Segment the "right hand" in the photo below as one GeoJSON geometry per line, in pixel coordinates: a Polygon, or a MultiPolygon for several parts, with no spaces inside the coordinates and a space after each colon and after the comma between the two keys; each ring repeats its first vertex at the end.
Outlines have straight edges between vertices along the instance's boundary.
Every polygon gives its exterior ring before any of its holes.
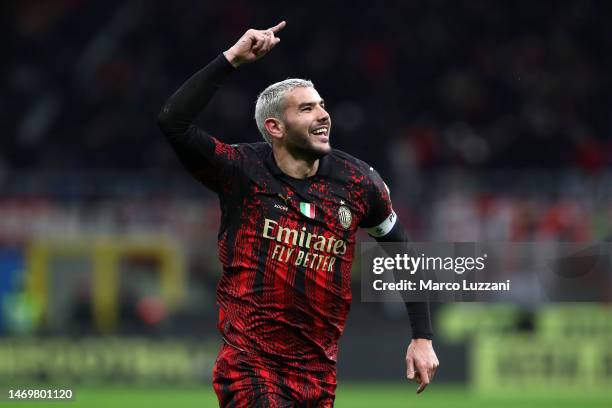
{"type": "Polygon", "coordinates": [[[280,42],[280,38],[274,36],[286,26],[286,22],[282,21],[276,25],[266,30],[262,30],[248,29],[245,33],[234,45],[223,53],[229,62],[236,68],[241,64],[255,61],[269,52],[274,46],[280,42]]]}

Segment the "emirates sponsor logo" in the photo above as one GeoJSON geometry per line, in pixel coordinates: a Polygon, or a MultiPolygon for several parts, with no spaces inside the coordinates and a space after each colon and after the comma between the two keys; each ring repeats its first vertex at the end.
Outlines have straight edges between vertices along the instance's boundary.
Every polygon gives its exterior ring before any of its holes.
{"type": "Polygon", "coordinates": [[[263,237],[277,242],[272,251],[272,259],[287,263],[292,263],[297,266],[302,266],[319,270],[333,271],[337,256],[345,254],[347,250],[347,244],[344,240],[331,236],[327,237],[322,235],[313,234],[307,231],[306,227],[303,227],[299,230],[281,226],[277,221],[265,218],[263,229],[262,233],[263,237]]]}
{"type": "Polygon", "coordinates": [[[320,252],[330,253],[336,255],[342,255],[346,252],[347,248],[346,242],[333,236],[327,237],[322,235],[318,235],[307,232],[306,227],[302,227],[301,230],[297,230],[279,225],[277,221],[266,218],[264,222],[263,233],[263,238],[271,239],[283,244],[302,247],[308,249],[313,249],[320,252]]]}

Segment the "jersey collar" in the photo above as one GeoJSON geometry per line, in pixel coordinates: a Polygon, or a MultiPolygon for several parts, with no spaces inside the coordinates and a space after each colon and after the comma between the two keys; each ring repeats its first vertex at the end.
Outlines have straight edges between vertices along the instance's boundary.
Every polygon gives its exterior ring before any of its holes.
{"type": "MultiPolygon", "coordinates": [[[[265,160],[266,165],[274,176],[283,176],[291,178],[291,177],[284,173],[277,165],[272,152],[271,148],[265,160]]],[[[329,175],[330,165],[330,153],[322,157],[319,161],[319,166],[316,174],[311,177],[321,176],[325,176],[329,175]]]]}

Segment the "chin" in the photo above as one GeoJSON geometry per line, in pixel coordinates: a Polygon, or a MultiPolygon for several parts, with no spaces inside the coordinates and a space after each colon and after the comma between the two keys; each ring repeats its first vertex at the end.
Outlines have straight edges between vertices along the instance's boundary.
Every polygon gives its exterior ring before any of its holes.
{"type": "Polygon", "coordinates": [[[294,150],[295,157],[300,157],[304,159],[311,160],[316,160],[321,158],[325,156],[331,152],[331,147],[310,147],[306,148],[298,148],[294,150]]]}
{"type": "Polygon", "coordinates": [[[302,143],[293,144],[292,146],[289,146],[289,150],[293,152],[296,157],[301,157],[310,159],[315,160],[323,157],[330,153],[331,153],[332,149],[330,143],[314,143],[313,141],[303,140],[302,139],[302,143]]]}
{"type": "Polygon", "coordinates": [[[317,158],[319,158],[331,153],[332,150],[331,145],[327,144],[325,145],[313,146],[311,150],[312,154],[317,156],[317,158]]]}

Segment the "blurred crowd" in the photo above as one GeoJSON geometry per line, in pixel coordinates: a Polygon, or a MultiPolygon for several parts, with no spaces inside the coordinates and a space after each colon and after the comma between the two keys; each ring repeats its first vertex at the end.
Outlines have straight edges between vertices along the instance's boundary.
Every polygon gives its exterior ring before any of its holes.
{"type": "Polygon", "coordinates": [[[217,3],[192,0],[177,2],[61,0],[3,1],[1,29],[6,49],[1,71],[0,114],[3,134],[0,151],[0,169],[7,175],[14,168],[83,170],[88,169],[175,169],[180,166],[155,125],[157,113],[163,102],[186,78],[235,41],[249,27],[266,28],[284,18],[288,23],[279,46],[267,57],[237,73],[217,96],[205,117],[205,128],[229,143],[260,141],[252,116],[256,94],[268,84],[292,76],[312,78],[329,106],[334,124],[332,144],[373,164],[385,175],[405,171],[459,167],[477,170],[495,168],[578,168],[594,173],[612,164],[612,123],[611,54],[607,51],[612,32],[607,20],[612,8],[606,1],[469,1],[435,0],[372,2],[367,1],[306,3],[228,1],[217,3]]]}
{"type": "MultiPolygon", "coordinates": [[[[182,196],[206,198],[206,193],[187,177],[157,127],[156,116],[163,102],[186,78],[234,42],[249,27],[267,28],[282,19],[289,22],[272,54],[240,70],[224,86],[201,119],[203,127],[229,143],[261,141],[252,117],[256,94],[271,82],[294,76],[313,79],[329,107],[334,125],[332,144],[373,164],[390,184],[395,205],[415,239],[476,240],[607,239],[612,211],[609,167],[612,163],[612,111],[611,54],[606,50],[612,31],[606,20],[612,7],[605,1],[490,2],[482,0],[455,2],[447,0],[293,4],[274,1],[263,4],[234,0],[218,4],[192,0],[177,2],[61,0],[4,1],[1,28],[7,47],[7,63],[1,65],[0,117],[4,134],[0,141],[0,180],[5,241],[20,240],[21,232],[14,232],[11,208],[25,211],[24,222],[30,230],[36,224],[20,194],[79,201],[65,208],[105,208],[113,215],[113,200],[139,202],[153,196],[165,203],[182,196]]],[[[146,217],[143,206],[119,223],[146,217]]],[[[57,215],[52,224],[59,225],[66,218],[57,215]]]]}

